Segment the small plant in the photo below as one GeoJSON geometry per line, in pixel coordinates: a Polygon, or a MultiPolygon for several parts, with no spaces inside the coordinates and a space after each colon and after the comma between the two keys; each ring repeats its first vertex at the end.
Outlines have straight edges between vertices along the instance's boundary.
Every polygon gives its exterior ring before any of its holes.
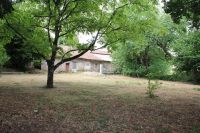
{"type": "Polygon", "coordinates": [[[149,80],[148,78],[148,88],[147,93],[150,98],[153,98],[157,95],[153,94],[155,93],[155,89],[156,91],[160,86],[160,84],[157,79],[156,81],[152,83],[150,78],[149,80]]]}
{"type": "Polygon", "coordinates": [[[196,126],[193,126],[192,129],[192,133],[199,133],[200,131],[200,127],[196,126]]]}

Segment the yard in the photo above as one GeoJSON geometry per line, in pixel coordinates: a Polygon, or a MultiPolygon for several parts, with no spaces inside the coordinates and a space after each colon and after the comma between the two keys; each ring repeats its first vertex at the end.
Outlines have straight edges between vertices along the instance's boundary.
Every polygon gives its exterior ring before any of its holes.
{"type": "Polygon", "coordinates": [[[55,84],[56,88],[48,90],[44,87],[46,80],[46,74],[22,74],[20,75],[2,75],[0,78],[0,132],[19,133],[38,132],[53,133],[57,132],[66,133],[91,133],[95,132],[102,133],[152,133],[200,133],[200,90],[200,86],[175,82],[161,81],[161,87],[156,92],[157,97],[153,99],[147,98],[146,92],[147,80],[143,79],[133,78],[121,76],[99,76],[79,74],[55,74],[55,84]]]}

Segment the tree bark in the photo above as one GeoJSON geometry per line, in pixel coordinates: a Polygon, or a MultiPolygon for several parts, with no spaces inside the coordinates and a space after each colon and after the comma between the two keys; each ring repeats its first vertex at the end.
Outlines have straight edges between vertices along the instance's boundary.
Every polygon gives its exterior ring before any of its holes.
{"type": "Polygon", "coordinates": [[[54,86],[54,63],[52,62],[47,62],[48,67],[48,71],[47,82],[47,88],[53,88],[54,86]]]}

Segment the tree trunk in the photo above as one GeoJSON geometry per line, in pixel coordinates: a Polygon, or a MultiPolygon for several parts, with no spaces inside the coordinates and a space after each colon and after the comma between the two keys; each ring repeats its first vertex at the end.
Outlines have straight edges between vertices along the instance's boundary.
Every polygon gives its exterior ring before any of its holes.
{"type": "Polygon", "coordinates": [[[47,63],[48,67],[48,71],[47,82],[47,88],[53,88],[54,86],[54,63],[50,62],[47,63]]]}

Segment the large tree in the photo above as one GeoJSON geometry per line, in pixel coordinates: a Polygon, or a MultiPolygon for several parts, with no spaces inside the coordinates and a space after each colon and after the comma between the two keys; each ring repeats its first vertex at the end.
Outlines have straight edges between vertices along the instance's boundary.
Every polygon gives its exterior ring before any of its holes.
{"type": "Polygon", "coordinates": [[[96,48],[95,45],[98,41],[102,43],[104,47],[108,46],[117,41],[121,40],[123,37],[118,34],[126,34],[126,30],[130,30],[128,22],[135,20],[126,14],[129,12],[138,9],[142,10],[147,9],[152,6],[152,2],[145,0],[142,1],[138,0],[133,1],[125,0],[121,1],[117,0],[106,1],[106,0],[61,0],[41,0],[33,1],[29,0],[29,1],[22,2],[13,6],[14,10],[11,14],[7,15],[1,22],[1,32],[5,32],[4,39],[2,43],[9,42],[12,36],[16,35],[24,40],[24,42],[28,44],[33,49],[42,57],[46,60],[48,66],[48,70],[47,87],[52,89],[53,83],[54,71],[62,64],[77,58],[83,55],[89,50],[93,50],[96,48]],[[92,35],[92,39],[85,44],[79,42],[77,38],[78,33],[83,33],[92,35]],[[70,47],[69,51],[64,52],[60,44],[61,43],[70,47]],[[55,63],[55,60],[58,55],[62,57],[58,63],[55,63]],[[77,51],[76,55],[72,56],[72,52],[77,51]],[[112,38],[112,41],[109,39],[112,38]]]}

